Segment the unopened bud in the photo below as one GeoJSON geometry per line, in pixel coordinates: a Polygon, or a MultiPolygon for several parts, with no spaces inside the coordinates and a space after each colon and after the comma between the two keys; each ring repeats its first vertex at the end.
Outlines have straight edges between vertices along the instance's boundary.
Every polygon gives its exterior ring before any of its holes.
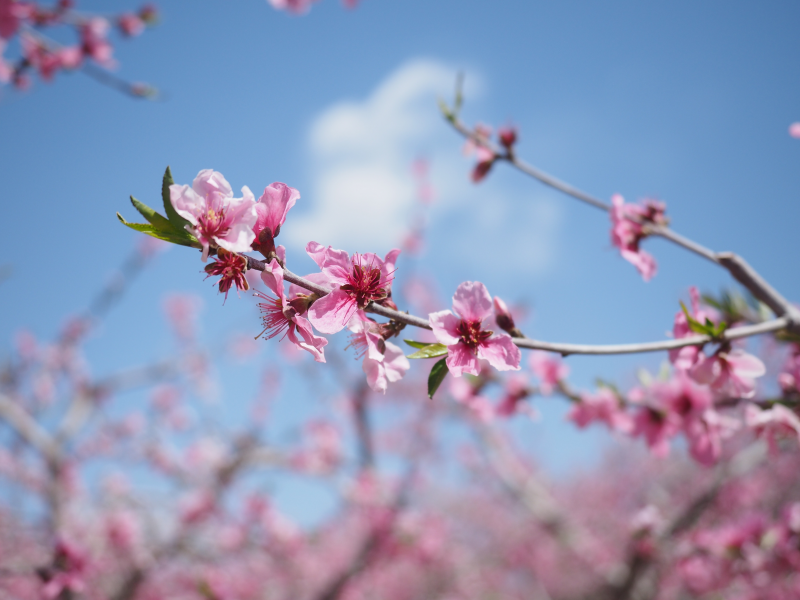
{"type": "Polygon", "coordinates": [[[306,313],[308,309],[320,296],[315,293],[307,295],[303,294],[299,294],[287,303],[296,313],[296,315],[302,315],[306,313]]]}
{"type": "Polygon", "coordinates": [[[494,300],[495,319],[498,326],[505,331],[514,337],[524,337],[520,330],[516,328],[514,320],[508,308],[503,300],[495,295],[494,300]]]}
{"type": "Polygon", "coordinates": [[[517,132],[516,128],[512,127],[503,127],[498,130],[498,138],[503,147],[510,151],[517,140],[517,132]]]}

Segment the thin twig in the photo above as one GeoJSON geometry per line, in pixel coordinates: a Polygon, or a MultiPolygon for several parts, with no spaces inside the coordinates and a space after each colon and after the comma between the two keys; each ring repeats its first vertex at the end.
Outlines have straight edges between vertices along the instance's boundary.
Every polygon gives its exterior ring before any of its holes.
{"type": "MultiPolygon", "coordinates": [[[[565,356],[573,354],[588,355],[611,355],[644,353],[675,349],[688,346],[694,346],[729,341],[782,330],[789,328],[792,322],[788,317],[781,317],[758,324],[736,327],[726,330],[716,339],[709,336],[699,335],[651,342],[609,345],[595,345],[560,343],[554,343],[526,338],[511,338],[519,348],[542,350],[561,354],[565,356]]],[[[405,324],[430,330],[431,326],[427,320],[417,316],[397,311],[371,303],[364,310],[405,324]]],[[[323,296],[328,294],[331,290],[307,280],[284,269],[284,279],[299,286],[323,296]]],[[[248,255],[248,267],[262,272],[265,268],[265,263],[248,255]]]]}

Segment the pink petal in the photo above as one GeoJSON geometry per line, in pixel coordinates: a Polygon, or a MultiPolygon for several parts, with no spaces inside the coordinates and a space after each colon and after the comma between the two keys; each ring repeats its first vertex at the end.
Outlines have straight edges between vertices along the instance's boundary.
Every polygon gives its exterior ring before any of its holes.
{"type": "Polygon", "coordinates": [[[328,343],[327,339],[323,337],[314,335],[310,324],[307,319],[301,316],[296,316],[292,319],[303,340],[302,342],[298,340],[292,327],[288,330],[288,336],[291,341],[300,348],[308,351],[313,355],[316,362],[326,363],[323,349],[328,343]]]}
{"type": "Polygon", "coordinates": [[[310,241],[306,246],[306,251],[312,259],[317,264],[320,269],[322,268],[325,260],[326,248],[320,244],[314,241],[310,241]]]}
{"type": "Polygon", "coordinates": [[[339,290],[334,290],[329,294],[319,299],[312,304],[308,312],[309,319],[316,329],[323,333],[334,334],[344,329],[346,325],[357,309],[356,301],[347,294],[339,290]]]}
{"type": "Polygon", "coordinates": [[[275,293],[281,301],[285,301],[283,278],[283,270],[276,260],[272,259],[265,270],[261,274],[261,279],[273,293],[275,293]]]}
{"type": "Polygon", "coordinates": [[[256,234],[267,227],[274,237],[277,230],[285,221],[288,212],[300,197],[299,191],[280,182],[275,182],[266,187],[256,206],[259,217],[255,227],[256,234]]]}
{"type": "Polygon", "coordinates": [[[730,352],[724,357],[737,377],[753,378],[762,377],[766,372],[765,364],[758,358],[752,355],[746,353],[740,349],[735,349],[730,352]]]}
{"type": "Polygon", "coordinates": [[[500,371],[513,370],[520,370],[521,353],[518,347],[512,342],[511,337],[505,334],[498,334],[488,339],[488,340],[478,347],[478,357],[487,360],[491,366],[500,371]]]}
{"type": "Polygon", "coordinates": [[[212,194],[218,194],[227,197],[233,197],[232,189],[230,185],[221,173],[209,169],[205,169],[200,171],[194,180],[192,186],[193,190],[200,196],[205,198],[212,194]]]}
{"type": "Polygon", "coordinates": [[[464,320],[480,322],[492,314],[492,299],[486,287],[482,283],[478,282],[467,281],[459,285],[453,297],[453,307],[455,311],[464,320]]]}
{"type": "Polygon", "coordinates": [[[719,360],[716,356],[708,357],[701,355],[702,357],[697,365],[691,370],[690,375],[696,382],[708,385],[713,383],[721,374],[721,365],[719,364],[719,360]]]}
{"type": "Polygon", "coordinates": [[[460,342],[456,344],[448,346],[448,353],[446,363],[451,374],[456,377],[460,377],[464,373],[475,375],[479,375],[480,369],[479,362],[477,356],[464,344],[460,342]]]}
{"type": "Polygon", "coordinates": [[[197,217],[201,214],[205,212],[205,199],[199,196],[187,185],[180,185],[174,184],[170,186],[170,200],[173,206],[180,216],[186,219],[193,225],[197,225],[198,221],[197,217]]]}
{"type": "Polygon", "coordinates": [[[410,362],[404,354],[402,349],[390,342],[385,342],[386,349],[384,355],[384,364],[386,371],[386,375],[388,380],[393,383],[399,381],[410,368],[410,362]]]}
{"type": "Polygon", "coordinates": [[[462,321],[449,310],[445,310],[429,314],[429,321],[433,331],[438,341],[443,344],[449,346],[459,343],[460,337],[457,330],[459,323],[462,321]]]}
{"type": "Polygon", "coordinates": [[[385,393],[388,386],[388,379],[386,375],[385,367],[381,361],[374,360],[366,356],[362,363],[362,369],[366,376],[369,387],[374,391],[382,393],[385,393]]]}

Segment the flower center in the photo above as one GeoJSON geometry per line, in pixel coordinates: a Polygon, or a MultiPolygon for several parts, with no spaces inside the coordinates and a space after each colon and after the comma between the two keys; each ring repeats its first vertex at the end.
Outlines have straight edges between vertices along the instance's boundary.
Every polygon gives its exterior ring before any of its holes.
{"type": "Polygon", "coordinates": [[[371,265],[364,267],[358,264],[355,264],[358,259],[357,254],[354,258],[354,264],[345,284],[340,287],[341,290],[346,292],[352,298],[356,300],[358,307],[364,309],[371,301],[385,299],[389,294],[384,286],[387,282],[381,282],[381,269],[371,265]]]}
{"type": "Polygon", "coordinates": [[[461,320],[457,328],[457,332],[462,342],[474,351],[490,337],[494,332],[490,330],[483,330],[480,321],[471,321],[461,320]]]}
{"type": "Polygon", "coordinates": [[[255,292],[257,296],[267,301],[258,304],[264,329],[255,339],[264,335],[267,340],[282,334],[284,338],[289,329],[295,324],[291,321],[295,311],[290,307],[284,308],[281,299],[264,295],[259,292],[255,292]],[[290,313],[287,317],[287,312],[290,313]]]}
{"type": "Polygon", "coordinates": [[[226,222],[225,207],[217,211],[212,208],[207,211],[205,215],[201,215],[198,220],[201,229],[207,237],[221,237],[228,233],[230,228],[226,222]]]}

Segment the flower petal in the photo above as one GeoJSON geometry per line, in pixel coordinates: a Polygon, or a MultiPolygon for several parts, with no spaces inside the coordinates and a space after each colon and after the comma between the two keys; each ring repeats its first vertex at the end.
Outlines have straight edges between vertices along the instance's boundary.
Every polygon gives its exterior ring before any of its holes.
{"type": "Polygon", "coordinates": [[[356,301],[347,294],[339,290],[334,290],[329,294],[315,301],[311,306],[308,312],[309,319],[316,329],[323,333],[332,334],[341,331],[346,325],[357,309],[356,301]]]}
{"type": "Polygon", "coordinates": [[[493,306],[492,299],[486,287],[482,283],[478,282],[467,281],[459,285],[453,297],[453,307],[456,313],[464,320],[481,322],[486,318],[491,315],[493,306]]]}
{"type": "Polygon", "coordinates": [[[444,310],[429,314],[429,321],[436,337],[439,342],[448,346],[458,343],[460,339],[457,329],[461,320],[449,310],[444,310]]]}
{"type": "Polygon", "coordinates": [[[491,366],[500,371],[513,370],[520,370],[521,352],[508,335],[504,334],[499,334],[490,338],[478,347],[478,357],[487,360],[491,366]]]}
{"type": "Polygon", "coordinates": [[[479,375],[480,369],[479,362],[477,357],[468,346],[460,342],[456,344],[448,346],[448,353],[446,363],[451,374],[455,377],[459,377],[464,373],[475,375],[479,375]]]}

